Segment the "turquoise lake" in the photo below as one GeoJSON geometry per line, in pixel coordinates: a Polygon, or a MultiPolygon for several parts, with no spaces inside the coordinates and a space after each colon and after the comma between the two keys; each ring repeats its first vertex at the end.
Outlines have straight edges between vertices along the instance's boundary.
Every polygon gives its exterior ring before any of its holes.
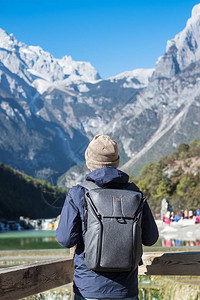
{"type": "MultiPolygon", "coordinates": [[[[56,231],[35,230],[19,231],[19,232],[14,231],[8,232],[0,232],[0,267],[4,268],[10,266],[31,263],[35,261],[42,261],[48,259],[55,259],[61,257],[65,257],[69,254],[69,250],[62,248],[56,240],[56,231]]],[[[139,298],[143,300],[150,299],[158,300],[175,299],[184,299],[185,292],[187,289],[187,296],[193,293],[198,297],[200,288],[200,281],[199,277],[163,276],[148,276],[139,276],[139,298]],[[179,298],[176,295],[178,292],[179,298]]],[[[144,251],[156,252],[177,251],[200,251],[200,243],[198,239],[184,240],[179,240],[176,236],[176,239],[168,239],[160,238],[156,244],[152,247],[144,247],[144,251]]],[[[27,298],[28,300],[59,299],[65,295],[67,286],[65,286],[27,298]]],[[[185,299],[200,299],[191,297],[185,299]]]]}
{"type": "MultiPolygon", "coordinates": [[[[56,240],[56,231],[36,230],[27,230],[25,231],[18,231],[4,232],[0,233],[0,250],[28,250],[33,249],[31,250],[38,249],[63,249],[56,240]]],[[[189,250],[193,250],[200,251],[200,241],[197,239],[193,239],[185,241],[183,240],[179,240],[178,238],[174,239],[162,239],[157,240],[159,241],[152,247],[144,247],[144,250],[151,251],[169,251],[172,249],[179,250],[187,248],[189,250]]]]}

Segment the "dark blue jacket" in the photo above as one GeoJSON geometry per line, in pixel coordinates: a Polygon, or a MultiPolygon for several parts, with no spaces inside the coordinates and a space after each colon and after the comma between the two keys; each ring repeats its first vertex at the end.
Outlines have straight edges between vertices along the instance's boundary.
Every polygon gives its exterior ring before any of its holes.
{"type": "MultiPolygon", "coordinates": [[[[77,294],[86,298],[123,298],[138,296],[138,269],[128,273],[104,273],[98,274],[88,269],[84,262],[84,257],[83,253],[84,249],[84,237],[85,233],[84,222],[84,195],[87,190],[79,185],[78,185],[71,188],[67,196],[62,210],[58,228],[56,234],[57,241],[63,246],[69,248],[77,245],[75,252],[74,259],[75,270],[74,275],[74,292],[77,294]]],[[[98,169],[90,173],[86,176],[86,180],[91,180],[101,187],[122,188],[126,186],[130,176],[115,168],[111,167],[103,167],[105,168],[98,169]]],[[[149,246],[153,245],[158,240],[158,231],[150,209],[146,201],[144,206],[142,222],[142,241],[144,245],[149,246]]],[[[135,190],[139,190],[136,186],[135,190]]]]}

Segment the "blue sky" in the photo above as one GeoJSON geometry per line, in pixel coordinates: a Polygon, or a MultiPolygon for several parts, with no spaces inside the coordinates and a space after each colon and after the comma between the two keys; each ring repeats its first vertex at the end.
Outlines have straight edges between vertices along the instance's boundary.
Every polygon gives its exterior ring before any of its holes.
{"type": "Polygon", "coordinates": [[[13,33],[17,40],[25,43],[29,45],[38,45],[56,57],[60,58],[65,55],[71,55],[74,60],[85,61],[89,61],[98,71],[103,79],[118,74],[127,70],[132,70],[138,68],[154,68],[157,60],[165,51],[167,40],[172,38],[185,27],[187,20],[191,15],[191,10],[194,5],[199,3],[199,1],[170,0],[147,1],[149,0],[138,1],[132,0],[86,0],[82,1],[78,0],[58,0],[54,1],[50,0],[0,0],[0,27],[9,33],[13,33]]]}

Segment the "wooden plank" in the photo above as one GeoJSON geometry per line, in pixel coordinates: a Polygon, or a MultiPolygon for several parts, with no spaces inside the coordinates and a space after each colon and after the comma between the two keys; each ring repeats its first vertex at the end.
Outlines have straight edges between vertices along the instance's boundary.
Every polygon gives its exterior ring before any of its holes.
{"type": "Polygon", "coordinates": [[[72,282],[74,269],[72,259],[59,259],[57,260],[37,263],[33,264],[18,266],[0,270],[0,300],[13,300],[20,299],[24,297],[32,295],[54,288],[64,285],[68,283],[72,282]]]}
{"type": "Polygon", "coordinates": [[[184,275],[193,276],[200,276],[200,252],[167,252],[165,253],[144,253],[143,258],[143,265],[138,268],[139,275],[175,275],[180,276],[184,275]]]}
{"type": "MultiPolygon", "coordinates": [[[[57,260],[19,266],[0,270],[0,300],[15,300],[64,285],[68,283],[72,282],[74,269],[73,264],[73,258],[68,259],[65,258],[57,260]]],[[[151,253],[146,252],[143,256],[144,265],[139,267],[139,275],[186,275],[190,276],[194,275],[196,276],[200,275],[200,252],[183,252],[151,253]]]]}

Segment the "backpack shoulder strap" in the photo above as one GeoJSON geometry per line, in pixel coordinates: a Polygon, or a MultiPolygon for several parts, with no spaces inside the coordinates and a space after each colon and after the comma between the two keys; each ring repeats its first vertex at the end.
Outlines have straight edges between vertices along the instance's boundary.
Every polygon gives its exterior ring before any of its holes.
{"type": "Polygon", "coordinates": [[[140,191],[140,190],[136,184],[132,182],[130,183],[129,184],[126,188],[128,190],[130,190],[141,193],[143,197],[144,200],[145,197],[142,191],[140,191]]]}
{"type": "Polygon", "coordinates": [[[140,192],[140,191],[136,184],[132,182],[130,184],[130,181],[128,187],[127,185],[125,189],[134,191],[139,192],[140,192]]]}
{"type": "Polygon", "coordinates": [[[93,182],[88,180],[86,180],[84,181],[79,185],[89,190],[90,192],[90,190],[100,188],[100,187],[93,182]]]}
{"type": "Polygon", "coordinates": [[[126,188],[127,190],[131,190],[139,193],[143,196],[142,197],[141,210],[143,207],[145,202],[147,201],[145,196],[142,191],[140,191],[136,184],[132,182],[130,183],[129,184],[126,188]]]}

